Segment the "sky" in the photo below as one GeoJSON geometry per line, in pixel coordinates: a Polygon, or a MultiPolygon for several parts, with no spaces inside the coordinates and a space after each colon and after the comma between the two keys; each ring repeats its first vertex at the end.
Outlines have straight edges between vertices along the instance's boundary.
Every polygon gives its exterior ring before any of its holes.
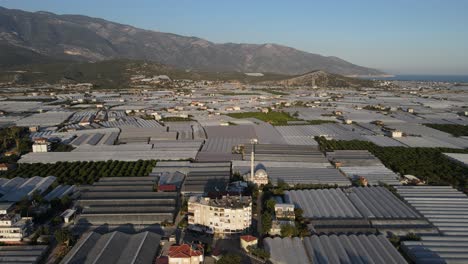
{"type": "Polygon", "coordinates": [[[336,56],[359,65],[378,69],[394,74],[441,74],[468,75],[468,0],[329,0],[325,1],[307,0],[232,0],[103,0],[0,0],[0,6],[31,11],[47,11],[59,14],[78,14],[101,18],[141,28],[190,36],[196,36],[218,43],[275,43],[293,47],[308,52],[329,56],[336,56]]]}

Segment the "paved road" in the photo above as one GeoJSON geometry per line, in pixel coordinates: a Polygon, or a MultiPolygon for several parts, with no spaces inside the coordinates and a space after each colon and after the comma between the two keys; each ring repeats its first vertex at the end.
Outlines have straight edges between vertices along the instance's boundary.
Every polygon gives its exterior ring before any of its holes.
{"type": "Polygon", "coordinates": [[[260,236],[260,234],[262,231],[261,211],[262,209],[262,200],[263,194],[261,190],[260,189],[257,199],[257,218],[256,216],[257,222],[257,232],[260,236]]]}

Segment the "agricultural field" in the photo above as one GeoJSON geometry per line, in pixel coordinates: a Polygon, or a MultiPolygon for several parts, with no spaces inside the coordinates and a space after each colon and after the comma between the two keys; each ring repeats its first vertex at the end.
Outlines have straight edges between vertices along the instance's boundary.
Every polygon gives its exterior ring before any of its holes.
{"type": "Polygon", "coordinates": [[[431,128],[439,130],[444,132],[449,133],[456,137],[467,136],[468,136],[468,126],[463,125],[449,124],[425,124],[425,126],[431,127],[431,128]]]}
{"type": "Polygon", "coordinates": [[[414,175],[424,180],[431,185],[451,185],[455,187],[466,191],[468,188],[467,180],[468,168],[464,167],[449,160],[441,153],[468,153],[468,150],[441,148],[417,148],[395,147],[380,147],[370,142],[353,140],[349,141],[326,140],[324,137],[316,137],[322,151],[344,150],[368,150],[381,160],[386,167],[403,175],[408,174],[414,175]]]}
{"type": "Polygon", "coordinates": [[[274,126],[281,126],[288,125],[289,120],[290,121],[303,121],[300,119],[296,118],[285,112],[277,112],[271,111],[267,113],[257,112],[232,113],[228,114],[228,116],[241,119],[242,118],[256,118],[265,122],[269,123],[274,126]]]}
{"type": "Polygon", "coordinates": [[[92,184],[100,178],[105,177],[141,176],[147,176],[156,164],[156,161],[145,160],[147,161],[140,160],[135,162],[114,161],[110,160],[105,162],[58,162],[54,164],[32,163],[34,164],[19,164],[17,168],[9,171],[0,173],[0,177],[6,178],[21,177],[28,177],[39,176],[43,177],[51,175],[56,176],[59,183],[71,185],[92,184]]]}

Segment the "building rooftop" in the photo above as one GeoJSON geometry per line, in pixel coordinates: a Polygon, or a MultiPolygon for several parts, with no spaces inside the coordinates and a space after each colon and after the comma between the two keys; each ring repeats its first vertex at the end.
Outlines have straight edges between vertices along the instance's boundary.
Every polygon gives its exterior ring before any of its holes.
{"type": "Polygon", "coordinates": [[[71,250],[63,259],[60,264],[71,264],[78,263],[85,264],[89,263],[116,264],[126,264],[149,263],[153,262],[157,253],[161,236],[157,234],[148,231],[135,234],[128,234],[116,231],[102,235],[95,232],[85,233],[71,250]]]}
{"type": "Polygon", "coordinates": [[[246,241],[246,242],[250,242],[257,241],[258,239],[258,238],[251,235],[244,235],[240,237],[240,239],[246,241]]]}
{"type": "Polygon", "coordinates": [[[329,236],[324,235],[320,236],[312,236],[301,239],[297,237],[291,238],[266,238],[264,241],[265,248],[271,255],[270,262],[278,264],[329,263],[389,263],[393,264],[400,263],[402,264],[407,263],[394,246],[382,235],[331,235],[329,236]]]}
{"type": "Polygon", "coordinates": [[[9,264],[13,263],[30,264],[34,264],[39,263],[42,258],[47,251],[50,246],[44,245],[19,245],[15,246],[0,246],[0,264],[9,264]]]}
{"type": "Polygon", "coordinates": [[[188,244],[181,244],[183,245],[178,245],[170,246],[168,254],[169,258],[190,258],[196,256],[202,256],[203,254],[203,248],[201,245],[197,245],[193,246],[188,244]]]}
{"type": "Polygon", "coordinates": [[[218,199],[212,199],[208,197],[195,196],[191,196],[193,197],[190,197],[189,202],[202,204],[207,205],[214,207],[225,208],[233,208],[231,209],[243,208],[251,205],[252,201],[251,197],[249,196],[223,196],[222,198],[218,199]]]}

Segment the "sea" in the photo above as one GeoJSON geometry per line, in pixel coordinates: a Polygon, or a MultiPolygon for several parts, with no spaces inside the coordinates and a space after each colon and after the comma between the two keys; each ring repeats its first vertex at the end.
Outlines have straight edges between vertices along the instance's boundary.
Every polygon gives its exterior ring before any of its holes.
{"type": "Polygon", "coordinates": [[[416,81],[437,82],[443,82],[464,83],[468,83],[468,75],[396,75],[392,77],[365,77],[365,79],[387,80],[412,81],[416,81]]]}

